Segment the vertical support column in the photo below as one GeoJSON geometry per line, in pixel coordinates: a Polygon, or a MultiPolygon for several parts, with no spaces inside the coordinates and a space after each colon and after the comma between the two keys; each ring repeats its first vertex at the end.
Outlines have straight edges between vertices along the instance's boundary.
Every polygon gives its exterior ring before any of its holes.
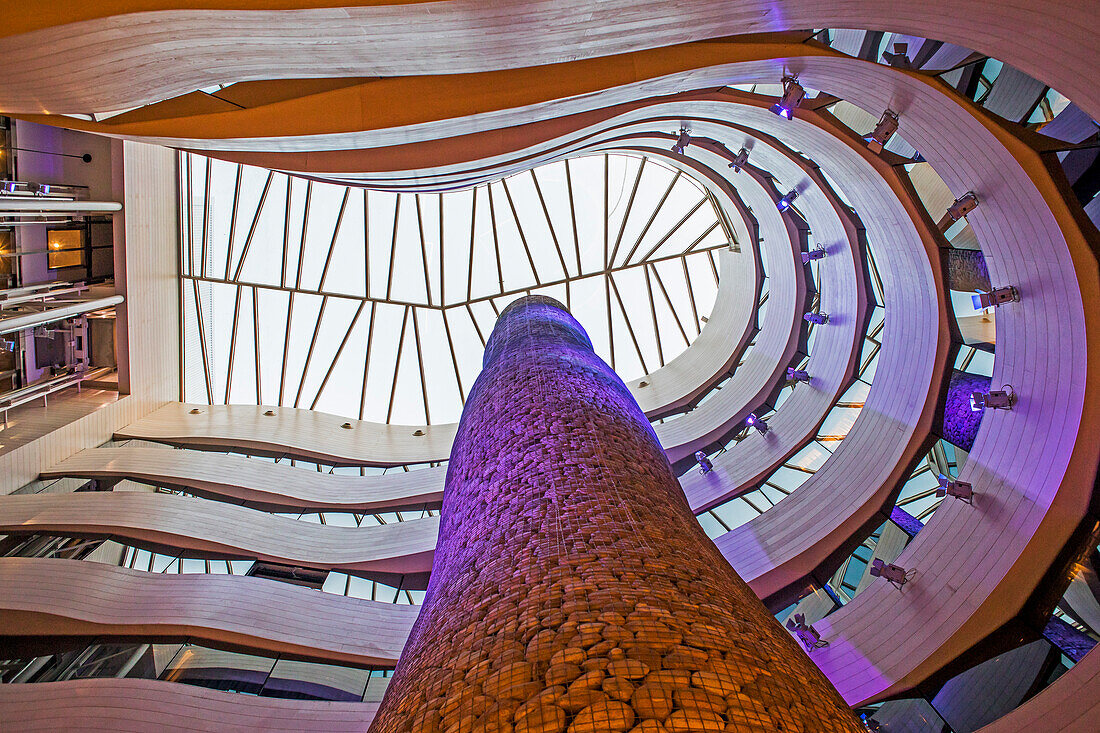
{"type": "Polygon", "coordinates": [[[950,376],[943,420],[940,431],[941,437],[967,452],[971,450],[984,414],[984,408],[978,411],[972,409],[970,403],[971,394],[976,391],[987,392],[991,389],[991,378],[980,375],[954,370],[950,376]]]}
{"type": "Polygon", "coordinates": [[[649,423],[618,376],[595,355],[587,335],[560,303],[535,295],[515,302],[502,312],[485,351],[484,368],[467,401],[449,464],[439,541],[426,601],[371,730],[377,733],[467,731],[608,733],[630,731],[857,731],[864,730],[822,674],[725,561],[697,524],[649,423]]]}

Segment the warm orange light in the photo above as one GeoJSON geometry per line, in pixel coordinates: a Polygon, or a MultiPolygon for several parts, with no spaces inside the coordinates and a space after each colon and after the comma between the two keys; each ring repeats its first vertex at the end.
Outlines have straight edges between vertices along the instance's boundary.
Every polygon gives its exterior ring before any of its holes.
{"type": "Polygon", "coordinates": [[[59,229],[47,231],[48,266],[50,269],[83,266],[85,257],[84,248],[84,231],[80,229],[59,229]]]}

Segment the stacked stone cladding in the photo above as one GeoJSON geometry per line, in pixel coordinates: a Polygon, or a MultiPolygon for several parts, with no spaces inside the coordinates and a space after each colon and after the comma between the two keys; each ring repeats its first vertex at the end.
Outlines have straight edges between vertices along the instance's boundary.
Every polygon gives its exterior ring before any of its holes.
{"type": "Polygon", "coordinates": [[[585,331],[558,302],[535,296],[517,301],[502,312],[486,349],[484,368],[467,401],[449,463],[440,536],[426,600],[371,729],[375,733],[595,733],[717,731],[865,731],[818,669],[729,566],[697,524],[650,425],[621,380],[594,353],[585,331]]]}
{"type": "Polygon", "coordinates": [[[953,370],[949,382],[943,420],[939,434],[949,442],[966,451],[971,451],[984,413],[984,408],[974,412],[969,401],[973,392],[989,392],[991,388],[991,378],[982,375],[953,370]]]}

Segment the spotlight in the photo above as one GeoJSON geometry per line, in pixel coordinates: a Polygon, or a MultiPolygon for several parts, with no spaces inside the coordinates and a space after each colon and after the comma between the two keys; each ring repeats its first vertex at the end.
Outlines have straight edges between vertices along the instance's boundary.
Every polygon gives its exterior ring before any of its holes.
{"type": "Polygon", "coordinates": [[[770,112],[789,120],[793,117],[793,110],[797,108],[802,100],[805,96],[805,89],[798,83],[797,76],[791,75],[783,77],[782,81],[784,89],[782,96],[779,101],[770,108],[770,112]]]}
{"type": "Polygon", "coordinates": [[[776,203],[777,209],[781,212],[786,211],[791,208],[793,202],[798,196],[797,190],[792,189],[776,203]]]}
{"type": "Polygon", "coordinates": [[[786,628],[794,632],[795,636],[802,642],[808,652],[820,648],[828,646],[828,642],[823,640],[819,632],[814,628],[812,624],[806,624],[804,614],[793,614],[793,620],[789,617],[786,623],[786,628]]]}
{"type": "Polygon", "coordinates": [[[908,48],[908,43],[895,43],[893,46],[893,52],[883,52],[882,57],[885,62],[889,65],[896,68],[908,69],[912,67],[912,63],[907,54],[908,48]]]}
{"type": "Polygon", "coordinates": [[[685,149],[689,146],[692,140],[690,133],[690,129],[686,127],[682,127],[679,132],[679,135],[676,142],[672,147],[671,150],[676,153],[683,154],[685,149]]]}
{"type": "Polygon", "coordinates": [[[810,312],[803,315],[804,320],[812,324],[819,325],[823,325],[829,323],[829,315],[826,313],[816,313],[810,312]]]}
{"type": "Polygon", "coordinates": [[[905,584],[911,580],[916,573],[915,569],[907,570],[900,566],[884,562],[882,559],[874,559],[869,570],[870,576],[883,578],[900,589],[905,584]]]}
{"type": "Polygon", "coordinates": [[[795,382],[802,382],[809,383],[811,379],[807,371],[796,369],[793,367],[787,367],[787,380],[795,382]]]}
{"type": "Polygon", "coordinates": [[[801,258],[804,265],[810,262],[822,259],[826,257],[827,253],[824,247],[819,246],[815,249],[801,253],[801,258]]]}
{"type": "Polygon", "coordinates": [[[742,167],[747,163],[749,154],[746,148],[742,147],[732,160],[728,166],[736,172],[740,172],[742,167]]]}
{"type": "Polygon", "coordinates": [[[701,474],[708,474],[713,468],[713,464],[704,451],[698,451],[694,454],[701,474]]]}
{"type": "Polygon", "coordinates": [[[975,209],[979,203],[978,197],[972,192],[968,192],[952,203],[947,211],[946,215],[952,221],[957,221],[962,218],[975,209]]]}
{"type": "Polygon", "coordinates": [[[938,478],[939,488],[936,492],[936,496],[942,498],[947,496],[951,496],[959,499],[969,504],[973,505],[973,490],[972,486],[969,482],[957,481],[952,481],[941,473],[938,478]]]}
{"type": "Polygon", "coordinates": [[[897,113],[887,108],[884,112],[878,123],[872,132],[864,138],[871,150],[876,153],[881,153],[883,149],[897,130],[899,126],[897,113]]]}
{"type": "Polygon", "coordinates": [[[1006,287],[997,288],[988,293],[978,293],[972,296],[972,301],[975,309],[978,310],[989,307],[996,307],[1011,302],[1019,302],[1020,298],[1017,289],[1013,286],[1004,286],[1006,287]]]}
{"type": "Polygon", "coordinates": [[[745,423],[746,427],[754,428],[762,435],[767,433],[769,428],[767,422],[763,419],[755,415],[755,413],[750,413],[746,419],[745,423]]]}
{"type": "Polygon", "coordinates": [[[988,393],[978,392],[972,392],[970,402],[972,411],[978,412],[985,408],[1000,409],[1011,409],[1016,400],[1016,396],[1010,385],[1006,385],[1007,390],[993,390],[988,393]]]}

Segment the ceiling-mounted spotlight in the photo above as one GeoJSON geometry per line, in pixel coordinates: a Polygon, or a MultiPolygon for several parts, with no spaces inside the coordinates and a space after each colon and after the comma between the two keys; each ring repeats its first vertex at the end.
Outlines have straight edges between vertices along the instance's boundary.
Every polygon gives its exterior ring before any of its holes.
{"type": "Polygon", "coordinates": [[[893,52],[882,52],[882,59],[891,66],[897,68],[908,69],[912,67],[912,63],[908,55],[908,43],[893,43],[893,52]]]}
{"type": "Polygon", "coordinates": [[[747,163],[749,154],[747,148],[742,147],[732,160],[728,166],[736,172],[740,172],[742,167],[747,163]]]}
{"type": "Polygon", "coordinates": [[[692,140],[690,133],[690,128],[685,126],[680,128],[677,140],[671,149],[674,153],[683,154],[685,150],[690,144],[692,140]]]}
{"type": "Polygon", "coordinates": [[[1011,385],[1006,385],[1004,390],[993,390],[987,393],[977,391],[972,393],[970,399],[970,403],[972,411],[977,412],[981,411],[985,408],[1010,410],[1017,399],[1011,385]]]}
{"type": "Polygon", "coordinates": [[[783,94],[779,101],[770,108],[770,111],[777,115],[789,120],[793,117],[793,112],[799,105],[802,100],[805,96],[805,90],[798,82],[797,76],[793,75],[783,76],[782,82],[783,84],[783,94]]]}
{"type": "Polygon", "coordinates": [[[979,204],[979,200],[975,193],[971,191],[954,201],[947,211],[946,216],[952,221],[957,221],[965,216],[976,208],[979,204]]]}
{"type": "Polygon", "coordinates": [[[1006,303],[1013,302],[1019,302],[1020,298],[1018,290],[1013,286],[1004,286],[1006,287],[997,288],[988,293],[980,292],[972,296],[972,302],[975,309],[978,310],[989,307],[997,307],[1006,303]]]}
{"type": "Polygon", "coordinates": [[[876,153],[881,153],[883,149],[897,130],[899,126],[898,119],[898,114],[889,109],[886,109],[873,131],[864,138],[869,148],[876,153]]]}
{"type": "Polygon", "coordinates": [[[939,487],[936,491],[936,496],[942,498],[949,496],[955,497],[969,504],[973,504],[973,488],[971,483],[957,480],[952,480],[941,473],[938,478],[939,487]]]}
{"type": "Polygon", "coordinates": [[[786,621],[786,628],[792,631],[797,638],[802,642],[808,653],[814,650],[828,646],[828,642],[822,639],[821,634],[810,624],[805,624],[805,615],[796,613],[786,621]]]}
{"type": "Polygon", "coordinates": [[[797,190],[792,189],[787,193],[777,202],[776,206],[779,211],[786,211],[791,208],[792,203],[798,196],[797,190]]]}
{"type": "Polygon", "coordinates": [[[707,474],[713,469],[713,465],[711,461],[704,451],[700,450],[694,454],[701,474],[707,474]]]}
{"type": "Polygon", "coordinates": [[[808,383],[811,381],[811,377],[806,370],[800,370],[793,367],[788,367],[786,371],[787,377],[788,380],[794,382],[801,382],[808,383]]]}
{"type": "Polygon", "coordinates": [[[812,324],[819,325],[823,325],[829,323],[829,315],[826,313],[820,313],[808,312],[803,315],[804,320],[812,324]]]}
{"type": "Polygon", "coordinates": [[[827,252],[825,248],[820,246],[807,252],[800,253],[803,265],[807,264],[812,261],[816,261],[824,258],[827,256],[827,252]]]}
{"type": "Polygon", "coordinates": [[[767,433],[769,428],[767,423],[764,419],[757,416],[753,413],[750,413],[747,417],[745,423],[746,427],[754,428],[762,435],[767,433]]]}
{"type": "Polygon", "coordinates": [[[880,559],[874,559],[868,571],[871,576],[883,578],[899,589],[913,578],[916,573],[915,569],[908,569],[891,563],[887,563],[880,559]]]}

